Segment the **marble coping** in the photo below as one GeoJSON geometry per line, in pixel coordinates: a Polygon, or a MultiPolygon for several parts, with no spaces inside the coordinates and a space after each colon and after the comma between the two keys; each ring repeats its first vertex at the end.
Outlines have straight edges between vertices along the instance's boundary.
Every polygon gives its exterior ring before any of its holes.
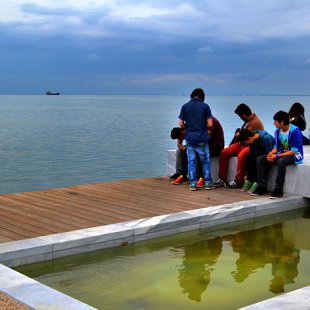
{"type": "MultiPolygon", "coordinates": [[[[287,167],[286,179],[284,186],[284,193],[292,195],[297,195],[310,198],[310,184],[309,180],[310,172],[310,146],[306,145],[308,146],[304,146],[304,160],[303,164],[299,165],[292,165],[287,167]]],[[[176,171],[176,150],[167,150],[167,175],[173,175],[176,171]]],[[[236,173],[237,165],[237,157],[232,157],[229,161],[229,165],[227,175],[227,181],[235,180],[234,179],[236,173]]],[[[211,160],[211,172],[212,178],[215,182],[218,178],[218,173],[219,157],[212,157],[211,160]]],[[[268,179],[268,190],[273,191],[276,175],[276,167],[274,166],[270,172],[268,179]]]]}
{"type": "Polygon", "coordinates": [[[241,310],[263,310],[267,309],[280,310],[290,310],[294,309],[303,310],[309,310],[310,306],[310,286],[302,288],[282,295],[275,297],[271,298],[261,302],[241,308],[241,310]]]}
{"type": "Polygon", "coordinates": [[[310,200],[299,196],[289,196],[278,200],[271,200],[267,198],[262,198],[205,208],[125,222],[69,232],[18,241],[4,243],[0,244],[0,291],[10,296],[24,304],[35,309],[93,309],[93,308],[33,280],[9,268],[16,266],[42,261],[51,260],[61,257],[110,247],[121,246],[143,240],[195,230],[213,231],[218,227],[223,228],[229,224],[236,225],[245,222],[255,224],[261,218],[267,215],[298,209],[310,205],[310,200]]]}
{"type": "Polygon", "coordinates": [[[1,277],[0,282],[1,284],[0,291],[32,309],[45,310],[49,309],[58,310],[93,310],[94,308],[47,286],[21,274],[1,264],[0,265],[0,271],[1,277]]]}

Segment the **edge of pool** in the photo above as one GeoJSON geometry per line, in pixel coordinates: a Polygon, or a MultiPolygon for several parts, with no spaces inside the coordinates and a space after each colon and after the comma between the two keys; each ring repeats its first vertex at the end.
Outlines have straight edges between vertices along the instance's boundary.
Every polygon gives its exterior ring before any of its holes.
{"type": "MultiPolygon", "coordinates": [[[[195,230],[210,229],[223,225],[240,223],[244,221],[255,225],[257,219],[265,216],[302,208],[310,204],[310,199],[297,196],[288,196],[278,200],[271,200],[267,198],[262,198],[217,206],[181,212],[97,227],[18,241],[4,243],[0,244],[0,291],[25,305],[31,309],[96,309],[23,275],[11,269],[13,267],[41,261],[52,260],[57,258],[96,250],[105,248],[114,247],[149,239],[195,230]]],[[[247,310],[266,309],[272,305],[272,309],[309,309],[310,286],[242,308],[247,310]]]]}

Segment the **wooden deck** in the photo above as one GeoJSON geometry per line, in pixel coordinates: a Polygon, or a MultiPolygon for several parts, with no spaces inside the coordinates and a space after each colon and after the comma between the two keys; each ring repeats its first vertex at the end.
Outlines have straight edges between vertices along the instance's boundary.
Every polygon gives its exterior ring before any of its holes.
{"type": "Polygon", "coordinates": [[[256,198],[236,189],[218,188],[212,191],[200,190],[192,193],[186,185],[172,186],[165,177],[108,182],[104,183],[69,187],[11,194],[0,194],[0,243],[81,229],[160,215],[236,202],[256,198]]]}

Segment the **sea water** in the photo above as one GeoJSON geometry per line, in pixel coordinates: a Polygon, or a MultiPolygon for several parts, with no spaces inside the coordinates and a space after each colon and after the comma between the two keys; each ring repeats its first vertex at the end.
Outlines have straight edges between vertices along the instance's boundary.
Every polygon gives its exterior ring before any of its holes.
{"type": "MultiPolygon", "coordinates": [[[[178,126],[178,116],[182,105],[189,100],[188,96],[46,96],[38,95],[36,96],[0,96],[0,193],[10,193],[116,180],[166,175],[166,150],[176,147],[176,141],[170,139],[171,128],[178,126]]],[[[210,105],[212,112],[221,122],[225,133],[225,141],[228,145],[236,128],[241,126],[242,122],[233,111],[239,103],[246,102],[261,119],[269,133],[274,133],[273,116],[280,109],[288,111],[292,103],[299,101],[304,105],[307,114],[310,110],[310,96],[207,96],[206,101],[210,105]]],[[[310,121],[309,113],[305,117],[310,121]]]]}
{"type": "Polygon", "coordinates": [[[305,213],[301,210],[293,211],[259,220],[254,223],[237,227],[226,225],[224,230],[209,230],[180,234],[173,236],[140,242],[130,245],[98,251],[15,268],[19,271],[47,285],[99,309],[210,309],[219,309],[224,310],[235,309],[286,293],[308,285],[310,280],[310,242],[308,236],[310,232],[309,217],[309,208],[305,213]]]}

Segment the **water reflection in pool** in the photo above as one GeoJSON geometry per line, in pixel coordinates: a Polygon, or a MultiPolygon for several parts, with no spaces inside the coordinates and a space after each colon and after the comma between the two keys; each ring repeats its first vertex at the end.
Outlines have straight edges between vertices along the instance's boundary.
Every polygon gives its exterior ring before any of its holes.
{"type": "Polygon", "coordinates": [[[17,268],[20,272],[99,309],[235,309],[287,292],[306,286],[310,284],[310,243],[309,239],[310,229],[308,211],[302,210],[274,216],[258,223],[245,225],[223,230],[195,232],[138,243],[124,247],[104,250],[60,259],[50,262],[35,264],[17,268]]]}

